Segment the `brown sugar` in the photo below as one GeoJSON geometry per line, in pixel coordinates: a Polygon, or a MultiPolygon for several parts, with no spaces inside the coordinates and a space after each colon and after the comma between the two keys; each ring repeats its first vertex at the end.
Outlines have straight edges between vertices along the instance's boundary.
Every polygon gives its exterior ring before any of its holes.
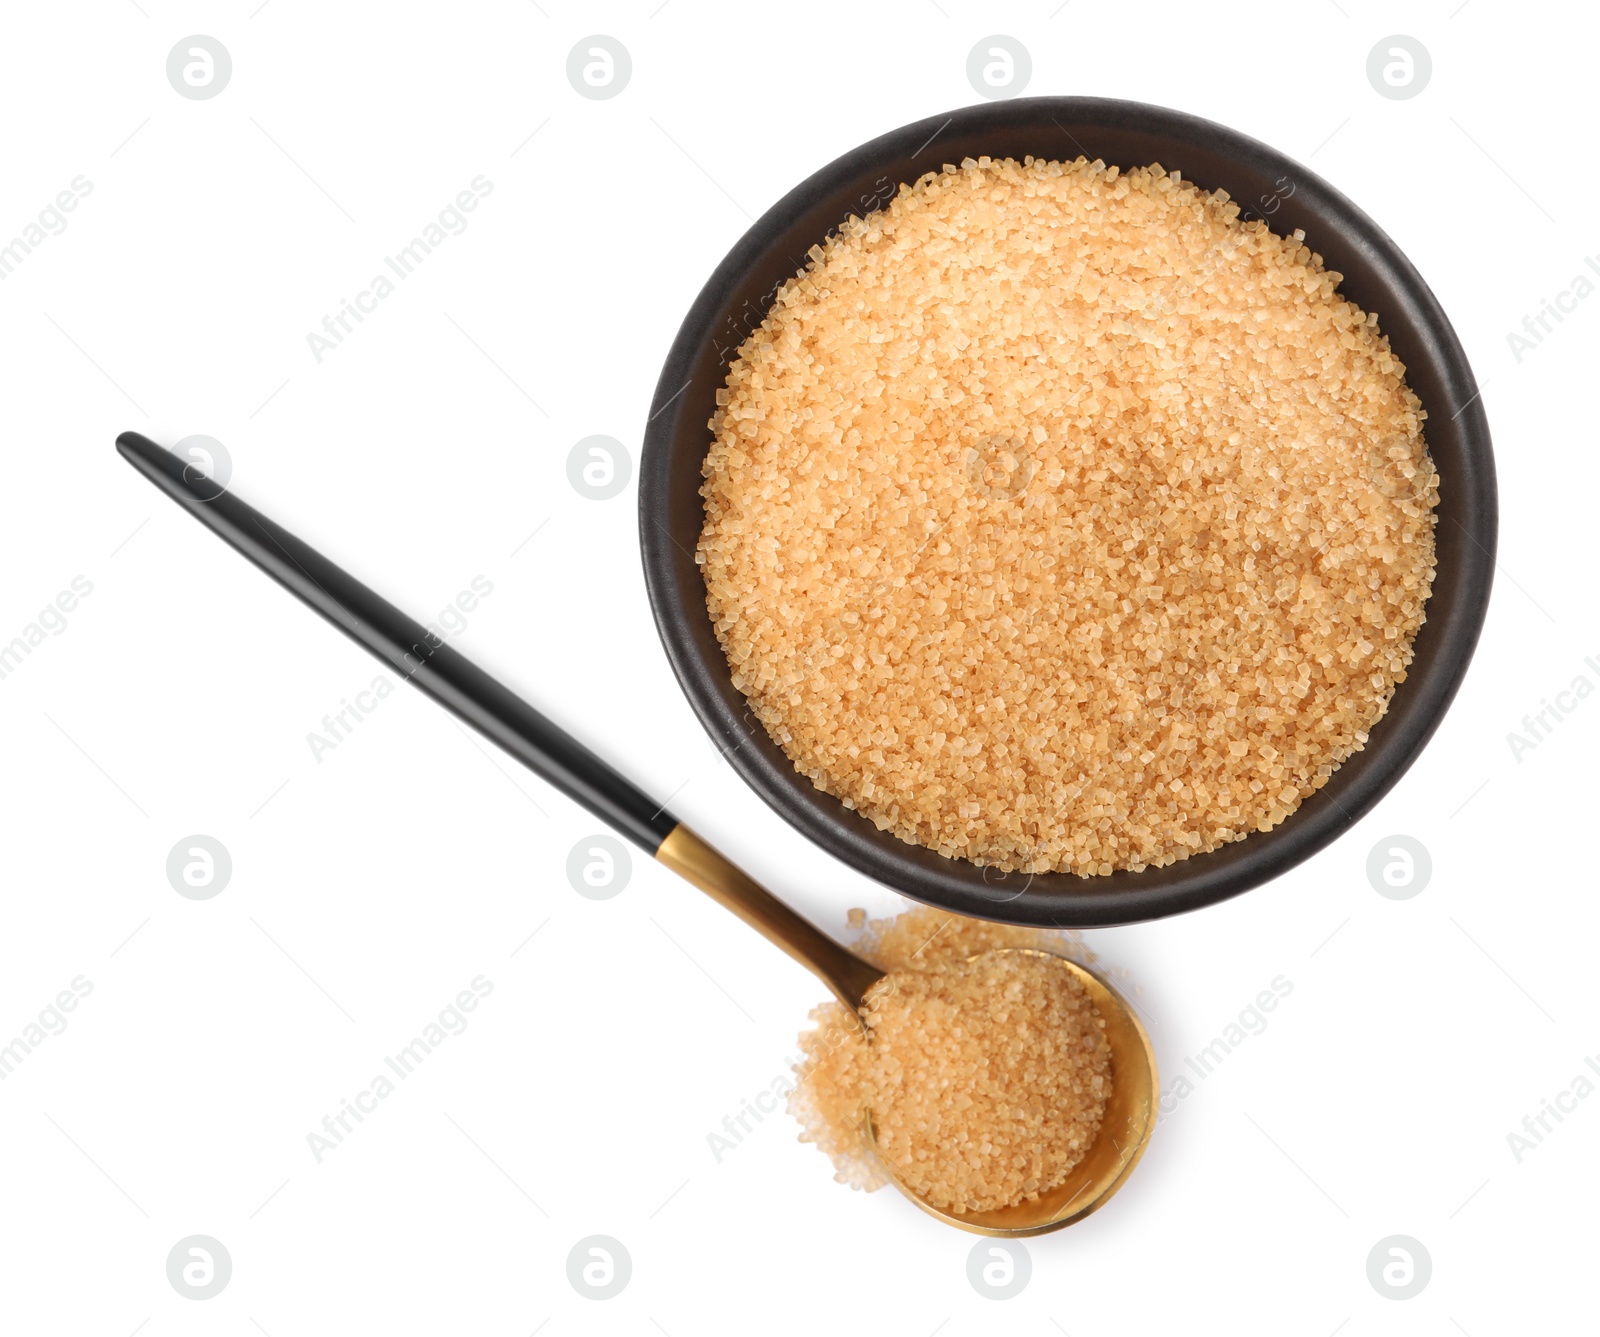
{"type": "Polygon", "coordinates": [[[1060,934],[1001,926],[919,907],[891,920],[873,922],[857,950],[889,972],[862,1007],[865,1031],[839,1002],[825,1004],[812,1013],[817,1028],[804,1035],[790,1109],[803,1125],[802,1140],[814,1142],[834,1160],[839,1180],[870,1191],[888,1181],[863,1132],[863,1112],[870,1107],[879,1153],[914,1194],[957,1214],[1009,1206],[1033,1198],[1059,1184],[1092,1146],[1110,1093],[1111,1063],[1103,1019],[1077,977],[1030,953],[994,952],[997,948],[1061,949],[1060,934]]]}
{"type": "Polygon", "coordinates": [[[698,549],[710,612],[739,690],[800,773],[899,838],[984,865],[1086,875],[1164,865],[1278,825],[1364,743],[1407,670],[1432,583],[1437,478],[1422,435],[1424,412],[1373,316],[1338,295],[1339,280],[1302,241],[1239,219],[1239,206],[1161,169],[984,158],[930,173],[814,250],[728,367],[704,467],[706,518],[698,549]]]}

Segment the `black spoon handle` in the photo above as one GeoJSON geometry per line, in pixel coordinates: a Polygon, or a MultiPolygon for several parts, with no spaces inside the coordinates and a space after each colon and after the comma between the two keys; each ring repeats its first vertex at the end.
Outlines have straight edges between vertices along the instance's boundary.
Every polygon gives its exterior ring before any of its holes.
{"type": "Polygon", "coordinates": [[[277,524],[225,490],[195,466],[139,434],[127,431],[117,438],[117,449],[130,463],[201,522],[334,625],[579,804],[654,855],[679,821],[595,754],[424,627],[277,524]]]}

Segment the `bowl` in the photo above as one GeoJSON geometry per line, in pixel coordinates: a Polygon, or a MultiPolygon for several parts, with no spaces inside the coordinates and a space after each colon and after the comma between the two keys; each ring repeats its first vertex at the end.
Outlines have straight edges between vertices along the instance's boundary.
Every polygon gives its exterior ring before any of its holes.
{"type": "Polygon", "coordinates": [[[1497,499],[1491,440],[1476,381],[1449,320],[1418,272],[1375,222],[1321,178],[1276,150],[1228,128],[1178,111],[1128,101],[1082,98],[1027,98],[968,107],[902,127],[862,145],[817,171],[769,209],[742,237],[711,275],[686,316],[664,363],[644,433],[639,482],[640,538],[648,594],[667,657],[692,707],[733,768],[787,822],[858,871],[920,902],[972,916],[1031,926],[1090,927],[1137,922],[1197,909],[1259,886],[1323,849],[1368,812],[1412,764],[1441,721],[1462,680],[1484,622],[1494,569],[1497,499]],[[708,613],[704,584],[694,554],[704,518],[701,484],[716,393],[742,341],[763,319],[779,287],[807,264],[807,251],[847,220],[887,203],[902,184],[967,157],[1074,159],[1080,155],[1128,168],[1158,163],[1207,190],[1221,189],[1280,235],[1303,228],[1306,244],[1343,277],[1339,292],[1378,318],[1428,416],[1424,432],[1438,473],[1437,571],[1408,675],[1361,749],[1279,826],[1160,868],[1090,877],[1006,872],[938,854],[883,831],[796,771],[735,686],[708,613]]]}

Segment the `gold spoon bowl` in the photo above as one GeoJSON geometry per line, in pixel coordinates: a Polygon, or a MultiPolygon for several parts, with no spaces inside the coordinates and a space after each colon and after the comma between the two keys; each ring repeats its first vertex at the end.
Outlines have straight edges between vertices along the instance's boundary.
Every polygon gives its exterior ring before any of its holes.
{"type": "MultiPolygon", "coordinates": [[[[925,1213],[960,1229],[987,1236],[1026,1237],[1049,1233],[1080,1221],[1102,1206],[1124,1184],[1144,1152],[1155,1126],[1159,1081],[1156,1059],[1147,1034],[1131,1006],[1111,985],[1089,969],[1052,953],[1030,948],[1005,948],[978,955],[1028,954],[1048,961],[1083,983],[1103,1020],[1111,1059],[1111,1093],[1094,1143],[1063,1181],[1037,1197],[1009,1207],[982,1212],[955,1213],[926,1201],[898,1176],[892,1163],[878,1152],[870,1110],[864,1112],[865,1136],[890,1181],[925,1213]]],[[[886,974],[826,936],[681,824],[661,845],[656,858],[734,912],[822,980],[853,1013],[859,1014],[868,991],[886,974]]]]}
{"type": "MultiPolygon", "coordinates": [[[[981,1235],[1018,1238],[1046,1234],[1080,1221],[1106,1203],[1127,1180],[1143,1154],[1155,1125],[1159,1085],[1156,1059],[1144,1027],[1127,1001],[1095,973],[1072,961],[1039,949],[999,949],[978,955],[1026,954],[1050,961],[1082,982],[1103,1019],[1111,1060],[1111,1090],[1097,1135],[1087,1152],[1060,1183],[1032,1199],[1007,1207],[981,1212],[957,1213],[928,1203],[903,1182],[888,1159],[878,1154],[879,1164],[896,1187],[926,1213],[947,1224],[981,1235]]],[[[871,1111],[865,1115],[866,1139],[877,1155],[871,1111]]]]}

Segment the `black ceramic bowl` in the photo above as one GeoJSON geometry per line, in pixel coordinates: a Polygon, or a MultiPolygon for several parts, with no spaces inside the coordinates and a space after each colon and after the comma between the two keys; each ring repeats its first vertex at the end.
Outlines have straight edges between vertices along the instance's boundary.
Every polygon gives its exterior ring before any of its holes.
{"type": "Polygon", "coordinates": [[[744,779],[790,823],[857,870],[920,901],[978,917],[1035,925],[1100,926],[1148,920],[1205,906],[1262,884],[1322,849],[1367,812],[1407,769],[1435,730],[1461,681],[1484,621],[1494,567],[1497,503],[1490,434],[1467,358],[1434,295],[1394,243],[1356,206],[1307,169],[1257,141],[1200,118],[1140,103],[1085,98],[1030,98],[969,107],[895,130],[839,158],[796,187],[753,225],[712,274],[686,317],[665,362],[645,432],[639,487],[641,542],[649,596],[669,660],[700,719],[744,779]],[[1441,480],[1435,582],[1409,673],[1365,746],[1280,826],[1164,868],[1099,876],[1005,874],[903,842],[812,785],[773,742],[734,685],[707,612],[703,581],[693,556],[704,518],[700,486],[716,392],[740,343],[763,317],[777,288],[806,264],[806,252],[853,214],[864,214],[931,169],[986,154],[993,157],[1096,158],[1128,168],[1158,163],[1206,189],[1221,189],[1280,234],[1304,228],[1306,244],[1343,276],[1342,295],[1376,314],[1428,415],[1425,434],[1441,480]]]}

